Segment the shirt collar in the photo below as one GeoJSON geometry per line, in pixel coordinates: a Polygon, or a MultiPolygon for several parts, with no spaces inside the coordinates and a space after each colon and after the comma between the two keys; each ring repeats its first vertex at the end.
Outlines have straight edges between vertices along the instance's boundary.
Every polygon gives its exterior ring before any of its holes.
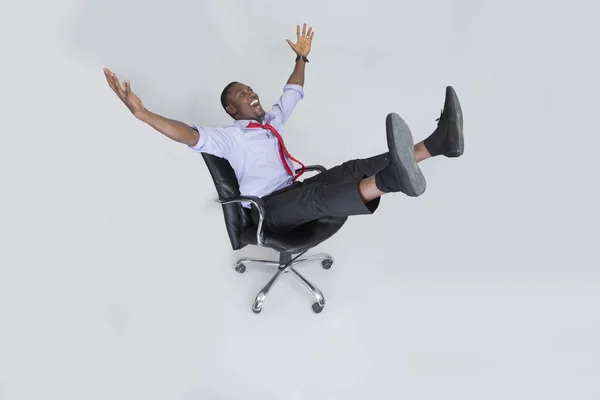
{"type": "Polygon", "coordinates": [[[273,116],[267,113],[264,115],[262,122],[254,120],[237,120],[233,122],[238,126],[243,129],[246,129],[248,125],[252,122],[261,124],[262,125],[266,123],[269,123],[273,118],[273,116]]]}

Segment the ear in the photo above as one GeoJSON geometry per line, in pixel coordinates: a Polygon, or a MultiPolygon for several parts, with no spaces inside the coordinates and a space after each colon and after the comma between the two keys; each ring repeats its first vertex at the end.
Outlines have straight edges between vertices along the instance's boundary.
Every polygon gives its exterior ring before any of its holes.
{"type": "Polygon", "coordinates": [[[227,107],[226,105],[226,110],[229,114],[234,115],[236,113],[236,109],[233,107],[229,105],[227,107]]]}

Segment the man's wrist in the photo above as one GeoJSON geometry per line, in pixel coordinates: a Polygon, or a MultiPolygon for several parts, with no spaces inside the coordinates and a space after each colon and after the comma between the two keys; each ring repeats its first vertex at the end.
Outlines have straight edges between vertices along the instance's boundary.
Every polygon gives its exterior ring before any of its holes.
{"type": "Polygon", "coordinates": [[[137,119],[143,122],[148,123],[149,120],[151,116],[150,114],[151,114],[148,110],[144,108],[143,110],[135,112],[133,114],[137,119]]]}
{"type": "Polygon", "coordinates": [[[296,58],[296,62],[301,60],[307,63],[310,61],[306,58],[308,57],[298,55],[296,58]]]}

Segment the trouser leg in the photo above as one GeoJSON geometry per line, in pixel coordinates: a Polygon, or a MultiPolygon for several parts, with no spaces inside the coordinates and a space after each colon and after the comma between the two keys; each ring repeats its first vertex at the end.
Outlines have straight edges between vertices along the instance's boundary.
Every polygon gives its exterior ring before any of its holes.
{"type": "Polygon", "coordinates": [[[339,165],[331,168],[324,172],[310,178],[304,180],[304,184],[321,183],[337,183],[348,182],[362,179],[366,177],[372,176],[386,167],[389,163],[389,153],[384,153],[370,158],[350,160],[339,165]]]}
{"type": "MultiPolygon", "coordinates": [[[[372,176],[386,167],[389,163],[389,153],[384,153],[370,158],[349,160],[324,172],[264,197],[267,216],[265,222],[268,229],[274,232],[287,232],[300,225],[325,216],[339,217],[355,215],[371,214],[379,207],[380,198],[376,199],[366,204],[361,199],[358,189],[360,181],[366,177],[372,176]]],[[[257,212],[254,208],[252,214],[255,224],[258,220],[257,212]]]]}
{"type": "Polygon", "coordinates": [[[324,217],[342,217],[356,215],[372,214],[378,207],[380,199],[378,198],[364,205],[359,192],[360,178],[340,183],[329,183],[319,182],[307,184],[306,182],[296,184],[294,188],[280,193],[265,197],[266,217],[265,221],[268,229],[274,232],[282,233],[287,232],[305,223],[324,217]]]}

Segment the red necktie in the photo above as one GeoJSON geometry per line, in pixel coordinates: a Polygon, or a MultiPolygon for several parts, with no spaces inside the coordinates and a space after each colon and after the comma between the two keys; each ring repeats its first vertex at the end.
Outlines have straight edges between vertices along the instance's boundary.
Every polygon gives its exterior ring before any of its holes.
{"type": "Polygon", "coordinates": [[[282,138],[274,127],[267,123],[263,125],[255,122],[250,122],[247,127],[250,128],[261,128],[270,130],[274,135],[277,139],[279,143],[279,152],[281,160],[284,166],[288,173],[292,176],[294,175],[287,162],[285,159],[284,154],[293,161],[294,161],[301,165],[301,171],[293,178],[293,182],[298,179],[298,177],[304,173],[306,168],[302,163],[290,155],[285,146],[282,138]]]}

